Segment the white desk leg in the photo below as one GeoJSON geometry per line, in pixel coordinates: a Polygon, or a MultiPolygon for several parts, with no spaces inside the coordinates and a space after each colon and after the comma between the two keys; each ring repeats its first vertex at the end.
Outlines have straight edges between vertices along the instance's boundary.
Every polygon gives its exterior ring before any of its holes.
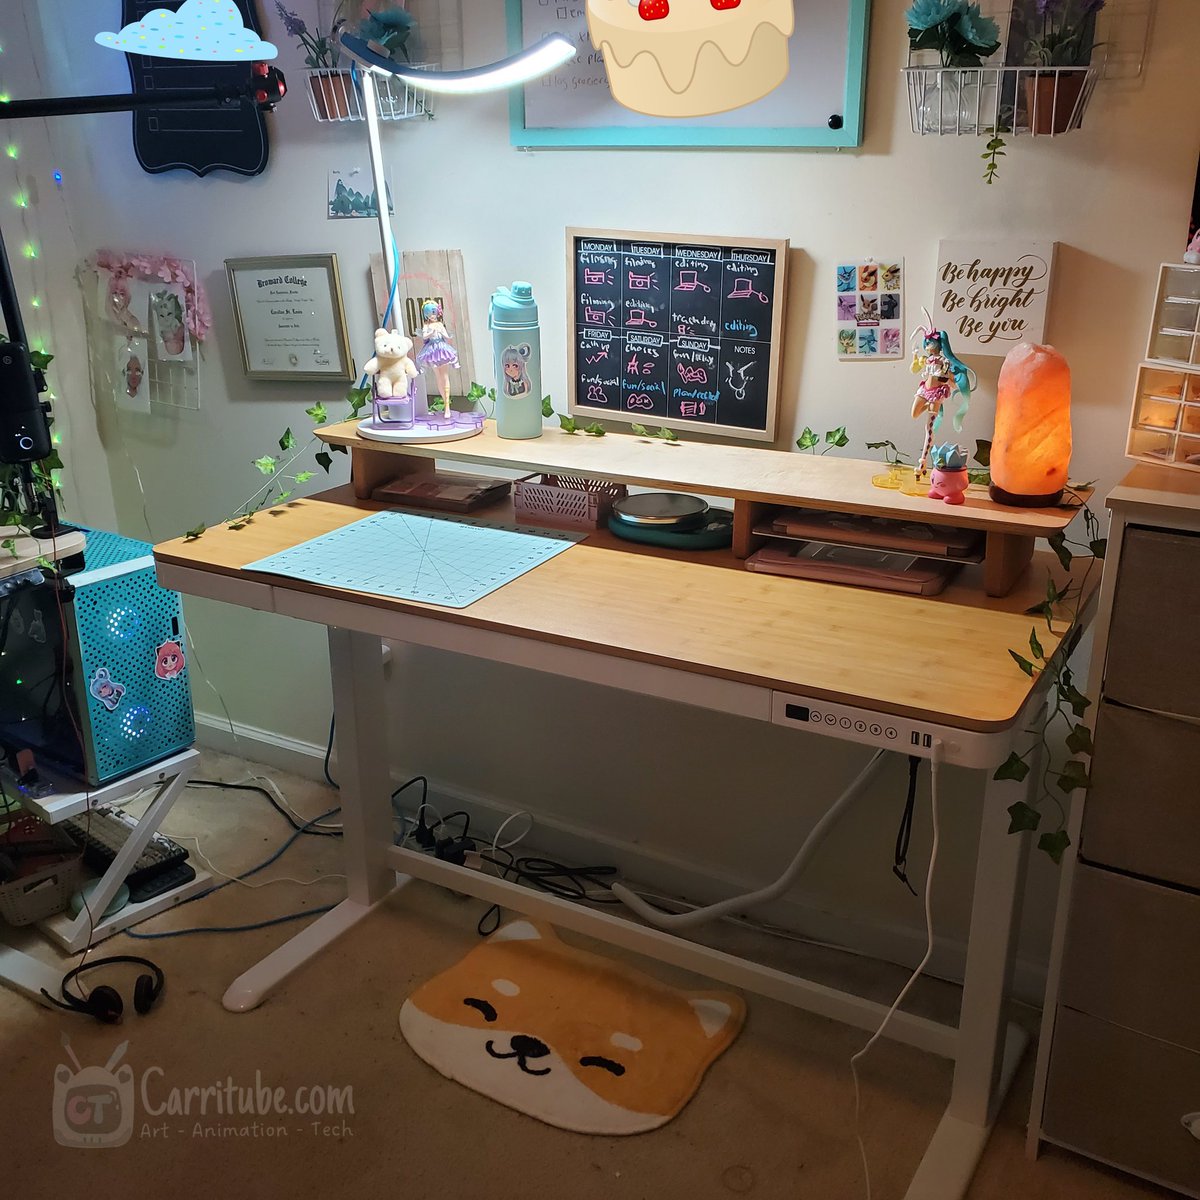
{"type": "Polygon", "coordinates": [[[0,941],[0,986],[5,986],[21,993],[38,1003],[51,1007],[40,993],[43,988],[56,998],[60,995],[59,988],[66,967],[54,968],[26,953],[0,941]]]}
{"type": "Polygon", "coordinates": [[[1028,834],[1010,835],[1007,808],[1018,799],[1030,800],[1041,770],[1035,754],[1032,769],[1024,784],[988,778],[985,791],[959,1027],[959,1041],[950,1102],[906,1195],[906,1200],[946,1200],[964,1196],[1028,1041],[1027,1033],[1006,1020],[1007,998],[1016,948],[1030,839],[1028,834]]]}
{"type": "Polygon", "coordinates": [[[224,995],[223,1006],[230,1011],[246,1011],[259,1005],[281,982],[364,916],[396,886],[395,871],[388,866],[387,854],[392,843],[391,788],[387,751],[381,644],[379,637],[330,627],[328,637],[337,731],[337,764],[343,827],[343,854],[349,897],[235,980],[224,995]]]}

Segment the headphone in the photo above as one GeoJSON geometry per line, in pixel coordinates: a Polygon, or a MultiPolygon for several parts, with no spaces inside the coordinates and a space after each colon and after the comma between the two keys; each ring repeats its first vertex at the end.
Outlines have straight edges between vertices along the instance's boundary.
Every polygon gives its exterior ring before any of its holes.
{"type": "Polygon", "coordinates": [[[149,1012],[166,986],[164,972],[158,965],[145,958],[133,956],[114,956],[96,960],[77,966],[64,976],[60,985],[62,1000],[58,1000],[43,988],[40,993],[52,1004],[64,1010],[89,1015],[106,1024],[121,1023],[124,1006],[121,996],[113,987],[106,985],[96,986],[87,996],[71,994],[67,986],[84,973],[100,967],[128,963],[147,967],[152,974],[140,974],[134,983],[133,1004],[136,1012],[143,1015],[149,1012]]]}

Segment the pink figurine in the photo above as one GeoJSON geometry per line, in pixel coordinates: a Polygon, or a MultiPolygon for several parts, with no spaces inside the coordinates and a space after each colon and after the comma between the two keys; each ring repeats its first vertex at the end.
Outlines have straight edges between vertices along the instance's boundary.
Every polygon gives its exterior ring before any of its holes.
{"type": "Polygon", "coordinates": [[[1200,228],[1198,228],[1190,243],[1184,256],[1184,261],[1189,264],[1194,265],[1200,265],[1200,228]]]}
{"type": "Polygon", "coordinates": [[[428,300],[422,304],[421,312],[423,327],[421,333],[423,343],[416,356],[416,362],[419,367],[431,369],[436,379],[441,401],[440,406],[434,400],[430,405],[431,410],[437,409],[444,418],[450,415],[450,368],[459,366],[457,352],[449,340],[447,329],[443,321],[443,310],[441,304],[434,300],[428,300]]]}
{"type": "Polygon", "coordinates": [[[966,467],[968,450],[964,447],[949,443],[932,447],[931,454],[933,465],[930,487],[926,495],[932,499],[941,499],[949,505],[960,505],[964,503],[964,494],[969,484],[969,475],[966,467]]]}

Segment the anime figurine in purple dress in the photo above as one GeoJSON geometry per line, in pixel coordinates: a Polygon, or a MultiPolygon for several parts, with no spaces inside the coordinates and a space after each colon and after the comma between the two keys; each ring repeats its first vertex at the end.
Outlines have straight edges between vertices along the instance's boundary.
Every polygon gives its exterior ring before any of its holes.
{"type": "Polygon", "coordinates": [[[447,329],[443,321],[443,307],[435,300],[426,300],[421,307],[423,343],[416,356],[416,364],[422,368],[430,368],[436,379],[441,400],[433,399],[429,405],[430,409],[448,417],[450,411],[450,368],[458,368],[459,362],[457,352],[449,340],[447,329]]]}

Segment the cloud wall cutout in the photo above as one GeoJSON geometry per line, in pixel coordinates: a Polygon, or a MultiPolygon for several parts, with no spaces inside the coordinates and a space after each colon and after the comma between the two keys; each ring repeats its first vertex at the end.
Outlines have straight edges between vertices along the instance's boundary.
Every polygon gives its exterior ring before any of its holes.
{"type": "Polygon", "coordinates": [[[163,8],[150,11],[142,21],[129,24],[118,32],[100,32],[95,39],[98,44],[128,53],[159,57],[215,62],[250,62],[274,59],[278,53],[277,47],[246,27],[239,9],[228,0],[186,0],[176,13],[163,8]]]}

